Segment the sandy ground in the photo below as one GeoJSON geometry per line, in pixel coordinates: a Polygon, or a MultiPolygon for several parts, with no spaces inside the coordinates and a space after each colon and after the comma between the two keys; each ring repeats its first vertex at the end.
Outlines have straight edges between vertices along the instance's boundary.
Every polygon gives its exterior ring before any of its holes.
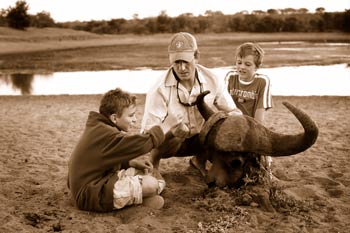
{"type": "MultiPolygon", "coordinates": [[[[189,165],[189,157],[161,160],[161,172],[168,183],[163,194],[165,205],[162,210],[156,210],[140,205],[104,214],[81,211],[75,208],[66,185],[67,163],[71,152],[83,129],[88,111],[98,109],[100,95],[77,96],[64,96],[0,96],[0,179],[1,183],[0,200],[0,232],[92,232],[96,233],[115,232],[349,232],[350,226],[350,128],[349,124],[350,106],[350,97],[274,97],[275,108],[268,112],[268,127],[276,131],[286,133],[299,133],[302,129],[298,122],[280,102],[288,101],[304,110],[317,122],[320,132],[319,137],[314,146],[305,152],[290,157],[274,158],[272,170],[277,180],[267,187],[275,211],[271,212],[264,210],[258,203],[244,201],[257,187],[244,187],[240,189],[208,189],[198,172],[189,165]]],[[[143,112],[144,95],[139,95],[138,126],[143,112]]],[[[132,130],[138,132],[137,127],[132,130]]]]}

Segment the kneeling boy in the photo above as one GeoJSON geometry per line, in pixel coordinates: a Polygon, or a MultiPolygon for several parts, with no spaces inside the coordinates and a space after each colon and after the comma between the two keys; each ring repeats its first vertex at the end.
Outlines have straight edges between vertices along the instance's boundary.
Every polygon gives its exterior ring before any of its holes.
{"type": "Polygon", "coordinates": [[[147,174],[152,172],[152,164],[146,160],[136,160],[136,158],[147,153],[161,144],[164,140],[164,132],[171,130],[163,125],[155,126],[143,134],[126,134],[130,126],[136,122],[136,97],[118,88],[117,89],[109,91],[103,96],[100,103],[99,112],[90,111],[84,131],[77,144],[69,160],[68,185],[77,207],[82,210],[104,212],[110,211],[134,204],[141,204],[143,201],[155,205],[155,208],[161,208],[164,202],[160,194],[165,186],[165,181],[147,174]],[[147,201],[147,198],[153,198],[153,201],[147,201]]]}

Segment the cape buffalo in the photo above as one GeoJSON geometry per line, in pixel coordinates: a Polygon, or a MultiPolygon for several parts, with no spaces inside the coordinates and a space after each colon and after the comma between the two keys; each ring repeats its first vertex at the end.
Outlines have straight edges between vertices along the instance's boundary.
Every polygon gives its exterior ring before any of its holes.
{"type": "Polygon", "coordinates": [[[223,112],[216,112],[208,107],[204,100],[205,95],[209,94],[209,90],[200,94],[197,98],[197,106],[205,121],[199,136],[202,145],[207,149],[208,157],[212,164],[208,172],[206,180],[208,184],[215,184],[220,187],[227,186],[238,186],[242,184],[242,181],[246,174],[249,174],[252,169],[258,168],[259,164],[259,160],[262,155],[275,157],[280,156],[288,156],[300,153],[311,147],[315,142],[318,136],[318,128],[314,121],[305,113],[288,102],[282,104],[290,110],[303,126],[304,132],[297,134],[287,135],[274,132],[264,126],[251,117],[243,115],[229,115],[223,112]]]}

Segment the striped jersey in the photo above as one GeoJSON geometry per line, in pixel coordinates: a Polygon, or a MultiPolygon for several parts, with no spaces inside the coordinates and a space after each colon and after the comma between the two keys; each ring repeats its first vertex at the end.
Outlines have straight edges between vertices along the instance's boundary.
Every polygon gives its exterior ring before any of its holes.
{"type": "Polygon", "coordinates": [[[273,103],[272,102],[271,87],[269,78],[265,75],[260,74],[256,73],[254,79],[250,82],[246,82],[239,79],[239,74],[235,71],[231,71],[226,75],[225,80],[229,93],[233,99],[237,107],[241,110],[243,114],[249,116],[254,117],[255,113],[257,109],[262,108],[266,109],[272,108],[273,103]]]}

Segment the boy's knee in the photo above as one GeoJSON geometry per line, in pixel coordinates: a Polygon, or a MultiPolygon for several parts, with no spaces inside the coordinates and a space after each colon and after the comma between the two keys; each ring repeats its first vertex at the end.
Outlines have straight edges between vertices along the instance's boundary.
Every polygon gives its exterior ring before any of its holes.
{"type": "Polygon", "coordinates": [[[152,196],[157,194],[159,185],[158,182],[158,180],[154,177],[150,175],[146,175],[142,177],[142,193],[143,197],[147,197],[152,196]]]}

